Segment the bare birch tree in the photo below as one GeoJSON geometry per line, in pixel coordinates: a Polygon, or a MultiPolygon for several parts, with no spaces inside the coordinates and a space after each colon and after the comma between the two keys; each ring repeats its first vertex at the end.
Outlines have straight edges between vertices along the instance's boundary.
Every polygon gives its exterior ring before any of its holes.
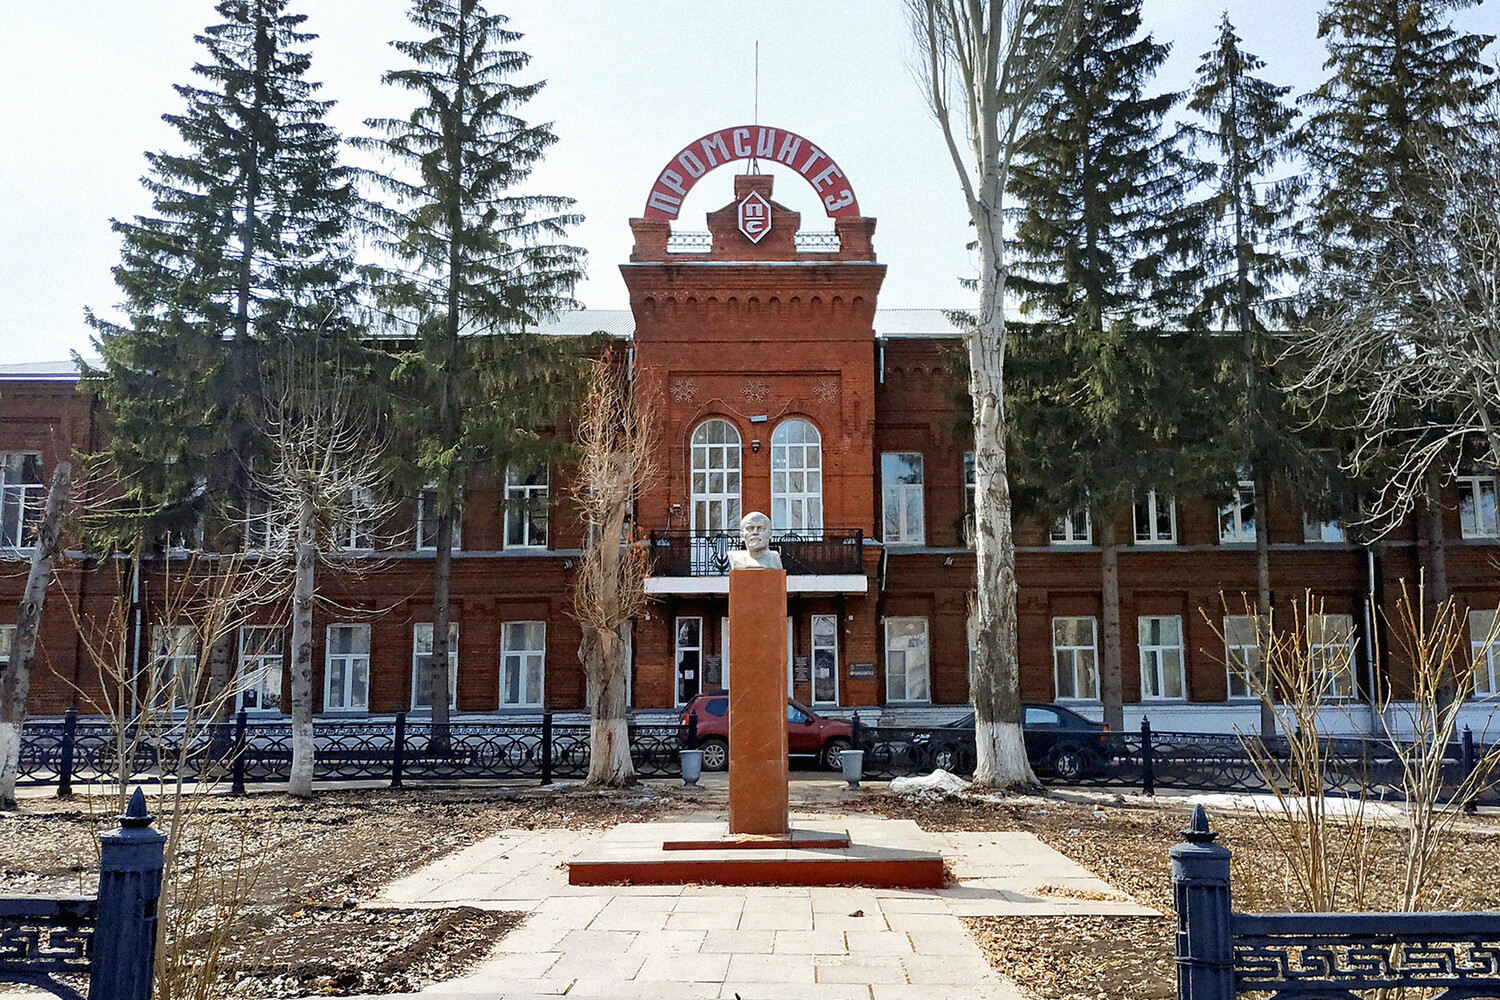
{"type": "Polygon", "coordinates": [[[921,59],[919,78],[954,165],[976,235],[981,264],[977,323],[965,335],[973,410],[976,489],[974,539],[977,567],[977,634],[970,689],[976,717],[977,762],[975,784],[992,787],[1035,783],[1023,742],[1019,680],[1017,587],[1006,452],[1007,421],[1004,406],[1004,365],[1007,343],[1005,313],[1007,270],[1004,198],[1013,154],[1038,107],[1037,97],[1073,48],[1084,0],[908,0],[908,11],[921,59]],[[1051,31],[1051,40],[1039,56],[1033,43],[1051,31]]]}
{"type": "Polygon", "coordinates": [[[607,359],[596,363],[590,374],[576,437],[580,455],[572,494],[585,532],[583,555],[578,562],[574,586],[573,612],[583,632],[578,653],[585,672],[591,717],[591,753],[586,785],[631,785],[636,779],[628,737],[627,696],[632,621],[646,609],[645,580],[649,573],[649,552],[631,538],[631,512],[639,494],[657,477],[653,408],[632,403],[631,386],[621,366],[607,359]]]}
{"type": "Polygon", "coordinates": [[[37,529],[30,570],[20,605],[16,628],[8,664],[0,666],[0,809],[16,808],[15,789],[18,774],[22,732],[27,713],[29,686],[45,595],[52,578],[52,564],[59,547],[59,535],[68,503],[72,479],[71,463],[60,461],[54,471],[44,511],[37,529]]]}
{"type": "Polygon", "coordinates": [[[288,793],[299,798],[310,798],[315,756],[313,725],[313,617],[319,599],[315,574],[320,561],[347,575],[370,569],[367,556],[357,563],[346,558],[349,552],[373,549],[376,529],[391,511],[377,502],[383,483],[383,454],[375,421],[356,403],[351,378],[335,363],[314,376],[298,375],[296,366],[289,366],[278,392],[268,394],[266,434],[274,453],[268,473],[257,477],[256,490],[265,499],[267,514],[286,528],[286,541],[267,555],[281,567],[282,592],[291,590],[291,679],[292,759],[288,793]]]}

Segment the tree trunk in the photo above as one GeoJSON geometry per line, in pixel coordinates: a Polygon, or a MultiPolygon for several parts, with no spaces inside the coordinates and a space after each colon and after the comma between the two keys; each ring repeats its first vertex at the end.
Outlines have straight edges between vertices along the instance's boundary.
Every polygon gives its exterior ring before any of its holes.
{"type": "MultiPolygon", "coordinates": [[[[1437,469],[1429,469],[1424,478],[1424,496],[1423,511],[1426,529],[1426,560],[1425,588],[1430,621],[1435,621],[1435,613],[1448,601],[1450,594],[1446,560],[1446,543],[1440,477],[1437,469]]],[[[1445,714],[1457,697],[1456,658],[1449,657],[1443,668],[1443,676],[1436,690],[1437,711],[1445,714]]]]}
{"type": "Polygon", "coordinates": [[[449,692],[450,688],[449,633],[451,616],[450,597],[454,525],[458,515],[454,506],[445,509],[439,520],[434,569],[433,640],[427,680],[431,707],[431,723],[430,746],[434,753],[447,754],[450,741],[449,692]]]}
{"type": "Polygon", "coordinates": [[[623,624],[618,631],[586,629],[578,654],[586,672],[591,710],[591,733],[590,764],[585,785],[621,787],[634,784],[637,780],[629,745],[626,693],[629,653],[625,629],[623,624]]]}
{"type": "Polygon", "coordinates": [[[1268,511],[1268,494],[1262,470],[1256,467],[1252,472],[1254,486],[1256,562],[1257,572],[1256,635],[1258,658],[1257,666],[1260,709],[1260,731],[1262,738],[1274,737],[1276,729],[1276,715],[1269,686],[1265,657],[1270,641],[1273,604],[1271,595],[1268,511]]]}
{"type": "Polygon", "coordinates": [[[976,494],[975,526],[977,635],[971,695],[975,712],[977,758],[974,784],[990,788],[1037,784],[1024,745],[1019,678],[1017,583],[1006,448],[1006,419],[1004,409],[1004,362],[1006,343],[1004,308],[1005,281],[1000,190],[987,191],[988,218],[977,218],[987,267],[982,271],[978,322],[968,337],[975,458],[976,494]]]}
{"type": "Polygon", "coordinates": [[[22,732],[26,717],[30,674],[34,660],[39,627],[46,592],[52,573],[52,562],[58,547],[60,528],[67,505],[71,483],[71,463],[61,462],[54,471],[42,520],[39,526],[30,569],[19,610],[9,667],[0,671],[0,809],[16,808],[15,789],[18,774],[22,732]]]}
{"type": "Polygon", "coordinates": [[[292,760],[288,792],[293,796],[306,799],[311,797],[315,757],[313,722],[313,615],[315,600],[316,532],[315,512],[312,497],[303,497],[298,513],[292,617],[293,621],[291,645],[293,659],[291,675],[292,760]]]}
{"type": "Polygon", "coordinates": [[[1097,517],[1101,551],[1102,657],[1100,683],[1100,692],[1104,722],[1114,731],[1123,731],[1123,685],[1118,557],[1119,545],[1114,517],[1107,510],[1097,517]]]}

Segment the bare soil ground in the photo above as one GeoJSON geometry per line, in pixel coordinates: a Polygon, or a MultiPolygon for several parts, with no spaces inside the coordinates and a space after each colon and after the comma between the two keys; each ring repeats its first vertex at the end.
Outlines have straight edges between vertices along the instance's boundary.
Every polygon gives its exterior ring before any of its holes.
{"type": "MultiPolygon", "coordinates": [[[[1037,996],[1049,1000],[1168,1000],[1176,995],[1169,851],[1190,819],[1189,807],[1180,800],[1119,799],[1105,804],[1104,819],[1093,819],[1095,803],[1027,796],[1001,800],[952,795],[941,799],[872,799],[869,806],[888,815],[914,819],[927,831],[1028,831],[1142,903],[1163,912],[1162,917],[1104,917],[974,918],[967,923],[994,968],[1037,996]]],[[[1233,851],[1232,872],[1235,908],[1244,911],[1302,910],[1280,846],[1286,829],[1246,813],[1221,811],[1210,816],[1221,843],[1233,851]]],[[[1500,854],[1500,816],[1461,821],[1439,863],[1431,907],[1469,910],[1500,909],[1500,883],[1493,871],[1500,854]]],[[[1373,830],[1364,909],[1393,908],[1403,872],[1399,829],[1383,824],[1373,830]]]]}
{"type": "MultiPolygon", "coordinates": [[[[519,920],[519,915],[464,908],[453,910],[368,911],[356,908],[386,884],[442,856],[505,830],[553,827],[583,828],[654,819],[695,805],[661,781],[620,792],[597,793],[566,789],[354,791],[322,791],[308,804],[280,794],[256,794],[237,799],[210,795],[197,800],[182,854],[185,893],[194,897],[199,915],[183,936],[189,950],[208,947],[214,924],[228,922],[228,941],[220,957],[220,981],[235,997],[262,998],[409,991],[458,974],[488,953],[494,941],[519,920]],[[223,887],[192,881],[192,874],[211,871],[228,881],[223,887]]],[[[90,894],[97,888],[97,833],[112,826],[113,798],[81,796],[72,800],[25,799],[20,812],[0,813],[0,894],[90,894]]],[[[152,812],[163,812],[161,802],[151,801],[152,812]]]]}

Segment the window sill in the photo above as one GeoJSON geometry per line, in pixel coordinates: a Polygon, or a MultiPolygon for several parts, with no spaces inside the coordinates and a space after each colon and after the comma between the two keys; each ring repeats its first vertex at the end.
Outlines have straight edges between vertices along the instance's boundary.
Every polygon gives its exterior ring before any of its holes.
{"type": "Polygon", "coordinates": [[[1138,538],[1133,543],[1135,547],[1170,547],[1179,544],[1175,538],[1165,539],[1143,540],[1138,538]]]}

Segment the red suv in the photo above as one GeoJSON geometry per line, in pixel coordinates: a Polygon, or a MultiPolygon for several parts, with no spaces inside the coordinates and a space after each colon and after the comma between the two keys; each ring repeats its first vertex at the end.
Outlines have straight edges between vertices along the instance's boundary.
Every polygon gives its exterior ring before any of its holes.
{"type": "MultiPolygon", "coordinates": [[[[851,746],[851,725],[840,720],[823,718],[793,699],[787,698],[787,723],[789,755],[815,756],[823,766],[835,770],[840,769],[842,752],[851,746]]],[[[728,767],[728,721],[729,697],[727,692],[720,691],[696,695],[684,708],[680,724],[687,727],[692,716],[697,716],[697,740],[695,747],[703,751],[702,769],[710,771],[722,771],[728,767]]]]}

